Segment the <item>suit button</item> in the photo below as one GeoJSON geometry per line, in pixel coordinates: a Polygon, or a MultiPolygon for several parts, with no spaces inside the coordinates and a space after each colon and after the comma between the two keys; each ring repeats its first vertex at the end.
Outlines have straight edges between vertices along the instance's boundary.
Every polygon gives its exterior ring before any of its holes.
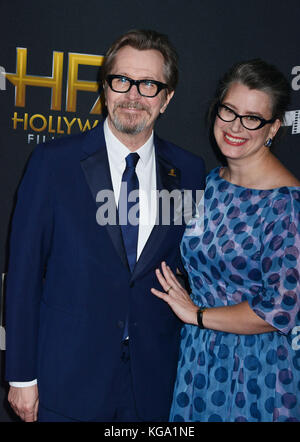
{"type": "Polygon", "coordinates": [[[119,328],[123,329],[124,327],[124,321],[119,320],[117,324],[119,328]]]}
{"type": "Polygon", "coordinates": [[[134,287],[134,282],[132,282],[134,281],[130,282],[129,286],[130,288],[134,287]]]}

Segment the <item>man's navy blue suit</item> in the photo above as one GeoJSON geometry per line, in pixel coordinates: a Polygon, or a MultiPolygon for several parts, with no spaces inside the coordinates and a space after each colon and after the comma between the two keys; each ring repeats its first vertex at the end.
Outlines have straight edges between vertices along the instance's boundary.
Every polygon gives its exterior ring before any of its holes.
{"type": "MultiPolygon", "coordinates": [[[[6,378],[11,381],[28,381],[37,378],[40,404],[57,413],[81,420],[92,420],[99,417],[110,420],[112,411],[108,406],[120,358],[121,344],[125,320],[129,318],[129,328],[133,389],[140,418],[147,421],[167,420],[175,381],[181,324],[168,305],[150,292],[151,287],[160,288],[154,272],[164,259],[173,270],[181,265],[179,245],[185,225],[155,225],[132,274],[129,270],[120,227],[116,225],[100,226],[96,220],[97,203],[96,196],[100,190],[112,189],[112,185],[102,123],[93,130],[38,146],[33,153],[20,186],[12,226],[7,284],[7,335],[6,378]]],[[[191,189],[202,189],[204,185],[204,165],[202,159],[154,136],[156,158],[157,190],[191,189]]]]}

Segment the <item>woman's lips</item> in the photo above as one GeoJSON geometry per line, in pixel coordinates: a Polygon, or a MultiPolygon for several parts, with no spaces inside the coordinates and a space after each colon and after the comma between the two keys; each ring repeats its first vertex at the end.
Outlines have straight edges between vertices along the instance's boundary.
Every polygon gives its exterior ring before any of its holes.
{"type": "Polygon", "coordinates": [[[223,136],[225,141],[229,144],[235,146],[240,146],[246,143],[247,139],[239,137],[233,136],[225,132],[223,136]]]}

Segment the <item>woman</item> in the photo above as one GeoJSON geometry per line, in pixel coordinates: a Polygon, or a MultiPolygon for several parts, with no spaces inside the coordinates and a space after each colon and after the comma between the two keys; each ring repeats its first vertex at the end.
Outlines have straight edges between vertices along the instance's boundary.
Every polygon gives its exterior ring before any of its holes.
{"type": "Polygon", "coordinates": [[[220,150],[227,160],[227,167],[216,168],[208,175],[204,200],[204,219],[194,217],[187,227],[181,246],[183,260],[189,276],[191,295],[184,290],[166,263],[162,263],[162,270],[157,270],[157,276],[164,292],[152,289],[153,294],[166,301],[185,324],[183,328],[179,362],[170,420],[175,421],[300,421],[300,289],[299,272],[300,236],[300,183],[272,154],[270,147],[282,123],[288,102],[289,85],[276,68],[259,59],[236,64],[224,77],[219,91],[214,127],[214,136],[220,150]]]}

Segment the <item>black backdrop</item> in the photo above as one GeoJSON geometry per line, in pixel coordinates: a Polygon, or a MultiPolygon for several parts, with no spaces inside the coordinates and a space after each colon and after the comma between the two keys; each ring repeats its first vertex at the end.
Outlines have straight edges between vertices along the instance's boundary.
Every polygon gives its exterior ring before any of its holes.
{"type": "MultiPolygon", "coordinates": [[[[205,119],[208,103],[214,93],[217,82],[222,73],[237,60],[261,57],[278,66],[289,79],[292,89],[292,100],[287,117],[286,135],[275,151],[283,163],[300,179],[299,143],[300,139],[300,79],[299,33],[300,7],[299,0],[253,0],[249,1],[229,0],[125,0],[53,0],[46,2],[35,0],[1,0],[0,83],[0,263],[2,276],[7,271],[7,240],[15,193],[29,155],[37,143],[55,137],[77,132],[94,124],[102,117],[97,106],[91,114],[92,107],[97,100],[96,81],[102,56],[112,41],[122,33],[132,28],[150,28],[168,34],[178,51],[180,58],[180,82],[174,98],[165,115],[158,121],[157,128],[159,135],[205,158],[208,170],[216,166],[218,161],[210,144],[205,119]],[[56,88],[40,87],[46,82],[52,87],[56,80],[56,88]],[[77,97],[77,104],[70,103],[77,97]]],[[[7,422],[15,419],[6,403],[6,385],[4,381],[4,324],[1,316],[1,352],[0,421],[7,422]]]]}

